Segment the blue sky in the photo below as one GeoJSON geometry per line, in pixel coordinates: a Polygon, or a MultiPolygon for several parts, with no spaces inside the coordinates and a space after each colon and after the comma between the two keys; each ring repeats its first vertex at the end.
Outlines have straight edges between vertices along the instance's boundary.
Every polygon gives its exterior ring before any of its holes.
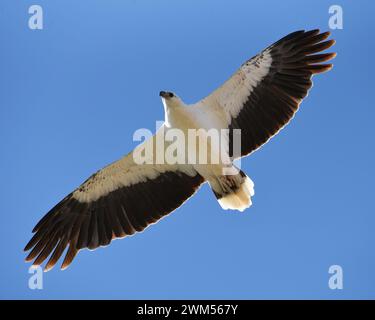
{"type": "Polygon", "coordinates": [[[372,95],[374,88],[373,1],[196,1],[92,1],[5,1],[0,3],[0,136],[2,176],[0,210],[0,298],[46,299],[61,298],[256,298],[310,298],[314,299],[375,298],[375,254],[374,165],[375,161],[373,123],[375,113],[372,95]],[[44,290],[28,289],[29,272],[22,249],[30,237],[32,227],[53,205],[94,172],[134,148],[133,132],[142,127],[154,129],[156,120],[163,120],[163,109],[158,93],[161,89],[175,91],[188,103],[197,101],[218,86],[243,62],[274,41],[294,30],[317,28],[328,30],[328,7],[339,3],[344,9],[344,30],[333,30],[338,54],[333,71],[315,78],[314,87],[292,123],[267,145],[242,162],[242,167],[254,181],[256,194],[251,208],[242,214],[222,211],[207,185],[181,208],[141,234],[113,243],[109,247],[92,252],[82,251],[68,270],[62,272],[57,268],[44,275],[44,290]],[[44,8],[44,30],[28,29],[28,7],[37,3],[44,8]],[[337,263],[344,270],[344,290],[330,290],[328,268],[337,263]]]}

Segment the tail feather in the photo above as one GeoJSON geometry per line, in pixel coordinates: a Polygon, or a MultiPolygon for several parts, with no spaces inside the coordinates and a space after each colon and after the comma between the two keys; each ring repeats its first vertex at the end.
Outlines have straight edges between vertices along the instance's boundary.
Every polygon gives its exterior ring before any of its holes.
{"type": "Polygon", "coordinates": [[[244,172],[240,171],[239,175],[231,176],[222,176],[218,177],[219,181],[220,181],[219,185],[223,187],[221,192],[215,191],[214,187],[215,186],[211,185],[221,207],[225,210],[237,210],[242,212],[248,208],[252,205],[251,197],[254,196],[254,184],[248,176],[244,172]],[[231,187],[229,191],[224,187],[230,185],[231,187]]]}

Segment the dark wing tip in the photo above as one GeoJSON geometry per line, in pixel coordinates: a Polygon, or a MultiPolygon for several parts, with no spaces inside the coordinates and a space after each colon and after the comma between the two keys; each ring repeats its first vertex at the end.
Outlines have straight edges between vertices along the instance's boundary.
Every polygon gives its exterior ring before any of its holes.
{"type": "Polygon", "coordinates": [[[71,244],[67,253],[61,266],[61,270],[64,270],[68,268],[78,253],[79,250],[77,249],[75,244],[71,243],[71,244]]]}
{"type": "Polygon", "coordinates": [[[320,64],[318,65],[313,65],[309,67],[309,69],[312,73],[313,74],[317,74],[326,72],[332,69],[333,65],[334,64],[320,64]]]}
{"type": "MultiPolygon", "coordinates": [[[[26,262],[30,262],[34,260],[32,266],[41,266],[52,252],[52,258],[57,256],[56,253],[61,251],[60,255],[68,243],[61,242],[65,238],[67,233],[69,233],[72,226],[81,212],[75,210],[77,207],[77,200],[72,199],[72,194],[69,194],[45,215],[36,225],[33,230],[34,234],[30,241],[25,246],[24,251],[28,251],[31,250],[25,259],[26,262]]],[[[54,263],[49,262],[48,269],[53,267],[54,263]]]]}
{"type": "MultiPolygon", "coordinates": [[[[296,31],[280,39],[265,50],[271,57],[272,61],[267,74],[250,93],[239,114],[232,121],[230,129],[238,128],[242,129],[241,140],[241,156],[247,155],[265,143],[291,120],[298,109],[301,102],[306,96],[312,85],[311,79],[313,75],[326,72],[332,69],[333,65],[326,62],[336,57],[336,53],[321,53],[335,44],[333,39],[327,40],[331,33],[329,31],[321,33],[319,29],[307,31],[296,31]]],[[[261,63],[262,55],[258,55],[259,63],[261,63]]],[[[229,149],[232,150],[232,144],[229,149]]]]}
{"type": "Polygon", "coordinates": [[[59,204],[53,209],[38,223],[35,234],[25,247],[25,251],[31,250],[25,260],[29,262],[34,260],[33,266],[41,265],[47,258],[51,256],[44,269],[46,272],[52,269],[64,253],[65,249],[69,247],[61,266],[61,270],[68,268],[80,250],[84,248],[94,249],[107,245],[114,239],[123,237],[145,229],[149,225],[155,222],[178,207],[194,193],[204,179],[198,174],[192,177],[181,172],[168,171],[153,179],[126,187],[122,187],[112,191],[96,200],[87,203],[83,203],[73,197],[66,199],[63,205],[59,204]]]}
{"type": "Polygon", "coordinates": [[[23,250],[25,252],[29,251],[33,246],[33,237],[26,245],[23,250]]]}

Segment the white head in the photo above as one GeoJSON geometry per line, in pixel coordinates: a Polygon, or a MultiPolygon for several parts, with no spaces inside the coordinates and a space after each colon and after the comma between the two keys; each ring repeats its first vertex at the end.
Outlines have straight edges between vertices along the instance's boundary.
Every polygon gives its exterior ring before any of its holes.
{"type": "Polygon", "coordinates": [[[161,90],[159,94],[162,99],[163,104],[165,109],[166,110],[177,107],[181,107],[185,105],[184,104],[180,98],[175,94],[172,92],[162,91],[161,90]]]}

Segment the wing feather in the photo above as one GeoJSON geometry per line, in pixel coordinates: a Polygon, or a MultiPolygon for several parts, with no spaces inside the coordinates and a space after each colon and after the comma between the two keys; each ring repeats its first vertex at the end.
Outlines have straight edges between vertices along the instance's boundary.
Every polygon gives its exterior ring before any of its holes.
{"type": "Polygon", "coordinates": [[[94,174],[73,192],[67,196],[44,216],[37,224],[34,229],[35,234],[26,246],[25,251],[31,250],[25,261],[34,261],[32,265],[40,265],[50,256],[49,260],[45,267],[46,272],[53,268],[64,252],[67,247],[68,249],[61,267],[63,269],[67,268],[73,261],[80,249],[93,249],[110,244],[113,239],[120,238],[142,231],[148,226],[170,213],[195,193],[204,180],[190,165],[138,165],[133,162],[131,154],[94,174]]]}
{"type": "Polygon", "coordinates": [[[222,117],[224,113],[223,127],[229,128],[231,132],[229,142],[230,156],[233,156],[233,129],[241,129],[241,149],[240,156],[248,155],[265,143],[288,123],[293,117],[301,102],[306,96],[312,85],[311,77],[315,74],[326,72],[332,68],[332,64],[323,63],[335,57],[336,53],[319,53],[329,48],[334,44],[334,40],[325,40],[330,36],[329,32],[321,33],[317,30],[294,32],[276,42],[243,64],[237,72],[220,87],[215,91],[195,105],[198,110],[211,110],[211,116],[222,117]]]}

